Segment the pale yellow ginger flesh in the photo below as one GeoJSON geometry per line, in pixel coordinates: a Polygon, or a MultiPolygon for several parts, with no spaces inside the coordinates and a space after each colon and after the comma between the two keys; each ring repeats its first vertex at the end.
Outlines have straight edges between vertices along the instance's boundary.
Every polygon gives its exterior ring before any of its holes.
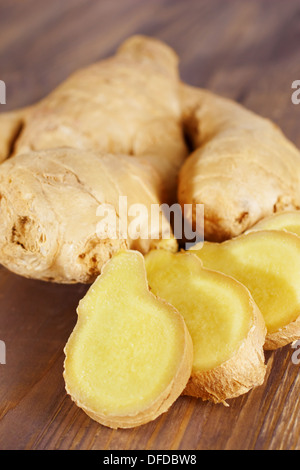
{"type": "Polygon", "coordinates": [[[247,233],[258,230],[284,230],[295,234],[300,236],[300,211],[287,211],[283,212],[277,213],[273,215],[262,220],[251,228],[247,233]]]}
{"type": "Polygon", "coordinates": [[[173,305],[183,316],[193,341],[194,355],[192,374],[185,393],[219,402],[232,398],[246,392],[253,387],[262,383],[265,373],[263,346],[265,338],[265,326],[261,315],[247,289],[238,282],[225,275],[203,268],[202,264],[196,256],[190,253],[180,253],[174,254],[160,250],[153,250],[145,257],[148,280],[152,292],[173,305]]]}
{"type": "Polygon", "coordinates": [[[80,302],[78,309],[78,322],[65,348],[66,355],[64,376],[67,390],[74,401],[94,419],[103,424],[113,427],[133,427],[154,419],[168,408],[182,392],[190,376],[192,361],[192,342],[182,317],[173,307],[158,299],[148,290],[144,261],[142,255],[135,251],[120,251],[106,264],[101,274],[80,302]]]}
{"type": "Polygon", "coordinates": [[[268,330],[265,349],[275,349],[300,338],[299,314],[300,310],[300,238],[294,234],[282,231],[271,231],[258,231],[243,235],[220,244],[205,242],[202,248],[193,252],[197,254],[202,261],[205,267],[225,273],[237,279],[248,288],[262,313],[268,330]]]}

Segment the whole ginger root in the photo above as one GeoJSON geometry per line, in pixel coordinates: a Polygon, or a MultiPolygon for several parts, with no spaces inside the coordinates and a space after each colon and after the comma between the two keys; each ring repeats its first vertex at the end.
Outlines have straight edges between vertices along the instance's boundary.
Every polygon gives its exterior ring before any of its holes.
{"type": "MultiPolygon", "coordinates": [[[[103,264],[119,249],[134,248],[144,253],[157,245],[168,223],[165,218],[144,240],[134,237],[112,239],[109,235],[99,238],[97,232],[97,208],[103,204],[111,204],[119,221],[119,196],[127,196],[129,206],[135,203],[144,204],[150,215],[151,205],[174,201],[176,191],[177,173],[187,153],[181,126],[181,115],[177,66],[177,56],[170,48],[157,40],[136,36],[124,42],[115,56],[76,72],[41,102],[23,111],[1,115],[2,128],[1,133],[0,159],[4,162],[0,167],[0,263],[22,276],[65,283],[93,281],[100,271],[103,264]]],[[[177,250],[176,239],[163,242],[168,249],[177,250]]]]}
{"type": "MultiPolygon", "coordinates": [[[[26,109],[0,115],[0,162],[4,162],[0,167],[0,263],[16,273],[29,277],[60,282],[92,282],[99,273],[103,264],[119,249],[134,249],[146,254],[150,249],[160,246],[176,252],[177,243],[172,234],[169,240],[161,240],[170,226],[165,216],[152,228],[143,214],[139,224],[148,230],[143,238],[137,232],[126,237],[120,234],[112,238],[108,230],[100,239],[96,230],[99,219],[97,208],[110,204],[119,223],[119,198],[126,195],[128,207],[136,203],[145,206],[148,217],[154,204],[175,203],[177,191],[180,205],[204,203],[204,231],[206,240],[221,241],[237,236],[271,213],[300,208],[300,153],[273,123],[249,111],[238,104],[203,90],[179,84],[176,53],[166,45],[154,39],[134,35],[123,44],[115,56],[76,72],[41,102],[26,109]],[[195,148],[185,162],[187,154],[183,130],[195,148]]],[[[190,222],[195,225],[196,211],[191,211],[190,222]]]]}

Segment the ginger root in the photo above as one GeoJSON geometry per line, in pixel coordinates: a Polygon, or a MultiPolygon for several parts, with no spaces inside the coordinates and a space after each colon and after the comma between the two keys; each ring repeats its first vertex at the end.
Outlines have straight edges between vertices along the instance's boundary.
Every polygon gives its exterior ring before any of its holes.
{"type": "Polygon", "coordinates": [[[146,236],[139,236],[138,230],[126,237],[117,232],[114,240],[108,231],[98,237],[97,224],[100,220],[97,211],[99,207],[110,204],[119,223],[119,196],[127,196],[128,208],[137,203],[143,205],[150,215],[152,205],[173,201],[176,193],[177,173],[187,153],[182,131],[177,64],[177,56],[168,46],[154,39],[136,36],[124,42],[114,57],[92,65],[75,73],[41,102],[23,111],[1,115],[1,121],[7,124],[1,131],[0,159],[7,159],[0,167],[0,262],[10,270],[27,277],[66,283],[79,282],[92,282],[99,273],[103,264],[117,251],[125,248],[138,249],[143,253],[161,244],[172,250],[178,249],[176,239],[160,240],[170,226],[165,217],[154,227],[148,227],[148,220],[141,214],[140,225],[146,228],[146,236]]]}
{"type": "Polygon", "coordinates": [[[193,253],[197,254],[205,267],[227,274],[240,281],[249,289],[265,320],[267,331],[265,349],[276,349],[292,342],[300,339],[300,238],[296,235],[286,231],[255,231],[224,242],[220,244],[207,242],[197,251],[197,244],[193,249],[193,253]]]}
{"type": "Polygon", "coordinates": [[[205,205],[204,231],[206,240],[220,242],[239,235],[263,218],[275,212],[300,208],[300,154],[298,149],[286,139],[278,127],[270,121],[259,116],[230,100],[218,96],[206,90],[182,86],[183,120],[186,131],[195,149],[180,169],[178,195],[179,201],[182,205],[190,203],[194,204],[201,203],[205,205]]]}
{"type": "Polygon", "coordinates": [[[177,57],[171,48],[157,40],[135,35],[125,41],[115,56],[76,72],[41,102],[26,109],[0,115],[0,173],[0,263],[12,271],[27,277],[66,283],[91,282],[97,277],[103,264],[119,249],[136,249],[145,255],[151,248],[163,247],[174,252],[179,248],[172,234],[165,240],[166,233],[170,231],[170,223],[163,214],[154,226],[147,220],[153,206],[175,202],[177,192],[180,205],[190,204],[195,208],[184,216],[196,225],[196,203],[205,204],[204,232],[206,240],[221,241],[239,235],[272,213],[300,208],[300,153],[273,123],[247,110],[238,104],[203,90],[179,84],[177,57]],[[118,227],[114,237],[110,233],[110,221],[100,238],[97,228],[99,220],[98,209],[110,204],[116,220],[120,226],[119,196],[126,196],[129,208],[139,203],[145,210],[139,218],[139,226],[144,228],[142,236],[137,228],[126,234],[118,227]],[[187,152],[183,129],[195,148],[190,157],[184,162],[187,152]]]}
{"type": "Polygon", "coordinates": [[[182,317],[172,306],[156,298],[148,289],[144,260],[140,252],[130,251],[121,251],[112,257],[103,268],[102,274],[96,280],[78,306],[78,322],[65,348],[64,376],[67,391],[75,402],[92,418],[100,423],[113,428],[128,428],[143,424],[154,419],[167,410],[182,392],[190,376],[193,356],[191,339],[182,317]]]}
{"type": "Polygon", "coordinates": [[[193,341],[194,357],[191,376],[184,393],[217,403],[222,402],[247,392],[254,387],[262,384],[265,374],[263,347],[266,331],[265,325],[260,312],[246,288],[232,278],[220,273],[203,268],[199,259],[193,254],[187,252],[174,254],[163,250],[153,250],[148,253],[145,258],[148,281],[152,292],[173,305],[183,316],[193,341]]]}

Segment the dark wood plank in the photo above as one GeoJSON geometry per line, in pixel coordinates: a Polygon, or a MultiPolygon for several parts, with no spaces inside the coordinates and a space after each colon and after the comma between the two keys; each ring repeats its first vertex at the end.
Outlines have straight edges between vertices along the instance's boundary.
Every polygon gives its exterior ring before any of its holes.
{"type": "MultiPolygon", "coordinates": [[[[109,2],[86,0],[40,2],[36,0],[12,1],[0,3],[0,78],[7,83],[7,104],[0,111],[30,104],[43,96],[75,69],[111,54],[123,39],[134,33],[150,34],[166,41],[179,53],[181,76],[189,83],[206,87],[242,102],[254,111],[271,118],[280,125],[289,137],[300,146],[299,121],[300,108],[291,104],[291,83],[299,77],[300,3],[296,0],[282,1],[198,0],[155,0],[151,2],[135,0],[113,0],[109,2]]],[[[64,345],[76,321],[75,307],[86,290],[86,286],[61,286],[23,279],[0,268],[0,338],[7,344],[7,364],[0,367],[0,449],[300,449],[299,402],[300,379],[298,367],[291,362],[291,346],[267,355],[268,374],[264,385],[244,396],[231,401],[229,408],[182,396],[168,412],[153,422],[136,429],[115,431],[101,426],[91,420],[66,397],[62,375],[64,345]]]]}

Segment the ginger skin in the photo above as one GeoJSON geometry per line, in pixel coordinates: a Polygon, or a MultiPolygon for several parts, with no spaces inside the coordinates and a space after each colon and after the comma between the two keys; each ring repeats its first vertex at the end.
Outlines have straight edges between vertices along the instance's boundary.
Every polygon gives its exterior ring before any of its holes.
{"type": "Polygon", "coordinates": [[[237,103],[214,94],[209,91],[182,85],[183,122],[185,129],[195,149],[183,165],[179,177],[178,198],[181,205],[189,203],[205,205],[204,231],[206,240],[219,242],[235,237],[251,227],[261,219],[275,212],[300,208],[300,154],[298,149],[288,140],[274,123],[255,114],[237,103]]]}

